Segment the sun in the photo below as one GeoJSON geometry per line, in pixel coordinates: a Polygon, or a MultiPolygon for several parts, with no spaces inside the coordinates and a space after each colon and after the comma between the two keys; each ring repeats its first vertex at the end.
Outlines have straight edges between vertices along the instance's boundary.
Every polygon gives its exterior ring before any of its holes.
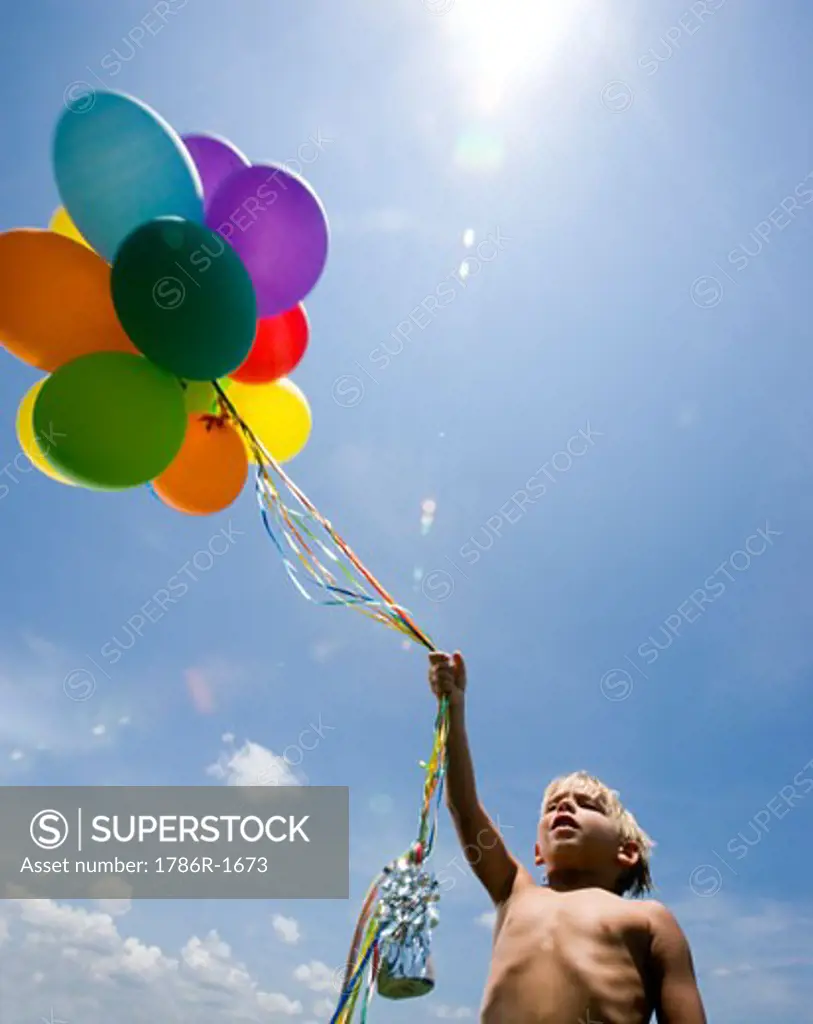
{"type": "Polygon", "coordinates": [[[517,85],[549,68],[562,53],[565,39],[578,29],[580,18],[588,17],[595,0],[456,0],[443,20],[451,38],[455,61],[462,75],[467,96],[482,114],[494,113],[505,103],[510,93],[517,85]]]}

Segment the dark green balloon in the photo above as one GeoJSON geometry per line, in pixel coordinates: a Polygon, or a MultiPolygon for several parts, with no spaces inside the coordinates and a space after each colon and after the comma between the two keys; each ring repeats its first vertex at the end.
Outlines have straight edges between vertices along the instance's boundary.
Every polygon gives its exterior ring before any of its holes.
{"type": "Polygon", "coordinates": [[[35,433],[51,440],[45,456],[52,466],[74,481],[92,489],[117,490],[142,485],[160,475],[172,462],[182,446],[186,430],[187,418],[182,387],[177,379],[141,356],[128,353],[100,352],[80,357],[58,368],[44,383],[34,404],[33,417],[35,433]]]}
{"type": "Polygon", "coordinates": [[[243,364],[252,346],[257,326],[257,306],[253,284],[243,264],[231,246],[218,234],[201,225],[180,218],[162,217],[142,225],[121,244],[112,266],[112,297],[120,322],[135,346],[157,365],[188,381],[216,380],[243,364]]]}

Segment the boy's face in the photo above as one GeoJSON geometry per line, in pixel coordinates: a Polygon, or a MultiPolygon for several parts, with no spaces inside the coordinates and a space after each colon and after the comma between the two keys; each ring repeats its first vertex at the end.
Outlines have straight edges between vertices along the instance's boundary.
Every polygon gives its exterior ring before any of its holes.
{"type": "Polygon", "coordinates": [[[557,790],[547,795],[539,827],[536,848],[536,864],[546,864],[547,869],[605,871],[613,867],[622,870],[633,865],[638,856],[634,844],[624,843],[619,834],[618,824],[606,813],[600,801],[576,790],[557,790]]]}

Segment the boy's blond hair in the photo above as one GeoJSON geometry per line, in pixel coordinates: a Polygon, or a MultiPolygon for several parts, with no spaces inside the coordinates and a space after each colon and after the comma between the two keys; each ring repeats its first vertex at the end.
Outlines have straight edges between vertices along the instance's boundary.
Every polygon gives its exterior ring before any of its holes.
{"type": "Polygon", "coordinates": [[[621,803],[618,792],[609,788],[597,778],[582,770],[550,781],[544,793],[540,816],[543,817],[548,800],[556,791],[569,790],[581,794],[596,802],[609,817],[617,823],[620,839],[625,842],[635,842],[639,852],[638,862],[620,876],[617,892],[622,895],[642,896],[651,891],[653,886],[650,870],[650,853],[655,843],[641,828],[632,814],[621,803]]]}

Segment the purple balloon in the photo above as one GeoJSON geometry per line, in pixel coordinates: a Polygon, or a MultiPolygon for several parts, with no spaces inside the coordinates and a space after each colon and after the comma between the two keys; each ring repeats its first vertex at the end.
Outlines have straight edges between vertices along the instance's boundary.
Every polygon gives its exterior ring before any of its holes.
{"type": "Polygon", "coordinates": [[[220,187],[206,213],[206,224],[224,238],[240,256],[254,284],[258,305],[258,318],[274,316],[287,311],[304,299],[317,283],[326,263],[329,233],[326,215],[318,196],[302,178],[277,165],[256,165],[234,172],[220,187]]]}
{"type": "Polygon", "coordinates": [[[199,172],[203,186],[205,210],[209,207],[217,189],[233,172],[250,166],[250,161],[225,138],[208,134],[182,136],[182,140],[199,172]]]}

